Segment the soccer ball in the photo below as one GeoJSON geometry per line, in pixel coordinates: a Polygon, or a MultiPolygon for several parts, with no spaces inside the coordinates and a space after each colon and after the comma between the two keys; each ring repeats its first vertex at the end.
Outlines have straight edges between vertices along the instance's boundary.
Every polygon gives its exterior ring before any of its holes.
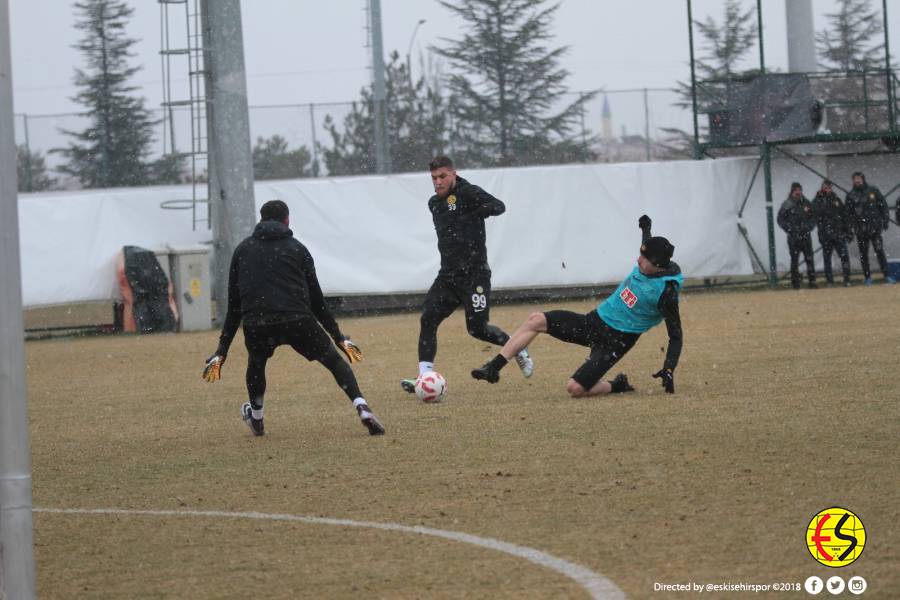
{"type": "Polygon", "coordinates": [[[416,395],[422,402],[429,403],[438,403],[443,401],[448,390],[448,386],[446,380],[441,374],[431,371],[423,374],[418,377],[415,382],[415,391],[416,395]]]}

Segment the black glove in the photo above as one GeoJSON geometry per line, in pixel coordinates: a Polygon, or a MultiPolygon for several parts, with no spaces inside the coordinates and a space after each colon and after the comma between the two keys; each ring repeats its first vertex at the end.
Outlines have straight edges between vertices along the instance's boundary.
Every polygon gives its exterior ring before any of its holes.
{"type": "Polygon", "coordinates": [[[655,378],[661,378],[661,383],[666,393],[674,394],[674,375],[672,369],[664,368],[652,375],[655,378]]]}
{"type": "Polygon", "coordinates": [[[651,228],[652,221],[648,215],[642,215],[639,219],[639,227],[643,232],[643,230],[651,228]]]}

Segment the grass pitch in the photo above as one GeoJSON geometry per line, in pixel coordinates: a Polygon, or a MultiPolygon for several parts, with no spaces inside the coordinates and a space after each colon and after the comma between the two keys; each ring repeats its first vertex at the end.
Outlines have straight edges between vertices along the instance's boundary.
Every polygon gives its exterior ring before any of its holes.
{"type": "MultiPolygon", "coordinates": [[[[682,294],[685,345],[672,397],[649,376],[662,365],[666,340],[664,325],[645,335],[615,369],[628,373],[637,393],[574,401],[565,395],[564,384],[588,350],[541,336],[531,348],[537,371],[528,381],[510,364],[498,385],[472,381],[467,374],[496,350],[467,336],[460,311],[440,327],[437,366],[451,386],[445,405],[423,405],[399,390],[398,379],[415,374],[418,314],[341,320],[341,326],[367,353],[355,370],[363,391],[389,431],[383,438],[370,438],[328,372],[281,347],[269,365],[265,438],[254,438],[239,418],[246,354],[239,334],[217,385],[200,381],[202,362],[216,347],[217,332],[28,342],[27,355],[35,507],[262,512],[427,526],[493,538],[542,550],[607,576],[631,598],[655,597],[654,583],[800,582],[810,575],[863,575],[870,583],[865,597],[895,597],[900,585],[900,471],[898,467],[900,286],[820,290],[682,294]],[[837,504],[861,516],[869,538],[856,563],[837,570],[818,565],[805,548],[805,530],[813,514],[837,504]]],[[[34,514],[38,589],[41,598],[315,598],[588,597],[574,581],[518,558],[461,543],[407,533],[299,523],[180,516],[34,514]]],[[[492,310],[492,322],[511,332],[536,306],[513,306],[492,310]]],[[[588,312],[595,301],[539,306],[588,312]]]]}

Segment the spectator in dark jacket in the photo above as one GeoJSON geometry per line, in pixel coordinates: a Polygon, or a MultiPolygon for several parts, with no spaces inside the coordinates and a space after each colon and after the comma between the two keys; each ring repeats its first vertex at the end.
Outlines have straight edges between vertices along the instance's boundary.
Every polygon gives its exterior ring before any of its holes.
{"type": "Polygon", "coordinates": [[[896,283],[895,279],[889,276],[886,257],[883,246],[882,231],[887,230],[890,222],[888,209],[886,200],[878,188],[867,184],[865,176],[862,172],[857,172],[852,175],[853,188],[846,196],[846,205],[856,236],[859,248],[860,260],[864,275],[866,285],[871,285],[872,281],[868,255],[870,242],[873,248],[881,270],[887,283],[896,283]]]}
{"type": "Polygon", "coordinates": [[[816,288],[811,233],[816,224],[812,205],[808,199],[803,196],[802,186],[794,181],[789,195],[780,208],[777,218],[778,225],[786,232],[791,263],[791,278],[792,286],[796,289],[800,287],[801,278],[798,270],[799,255],[802,251],[807,266],[808,284],[810,288],[816,288]]]}
{"type": "Polygon", "coordinates": [[[850,266],[847,242],[852,239],[852,235],[849,217],[844,204],[834,192],[832,182],[826,179],[812,201],[813,211],[816,221],[819,240],[823,250],[823,256],[825,277],[829,285],[834,284],[831,261],[832,252],[836,252],[840,258],[843,274],[843,282],[845,286],[850,286],[850,266]]]}

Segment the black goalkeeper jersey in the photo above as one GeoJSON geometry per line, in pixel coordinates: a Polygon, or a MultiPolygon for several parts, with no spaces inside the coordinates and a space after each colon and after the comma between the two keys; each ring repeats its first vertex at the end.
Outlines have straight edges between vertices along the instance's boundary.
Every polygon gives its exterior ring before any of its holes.
{"type": "Polygon", "coordinates": [[[295,238],[287,225],[274,221],[262,221],[256,225],[252,235],[241,242],[234,251],[229,271],[228,306],[217,353],[224,357],[242,320],[245,326],[263,325],[298,320],[306,316],[313,316],[336,342],[344,337],[327,306],[317,276],[313,259],[307,248],[295,238]]]}
{"type": "Polygon", "coordinates": [[[433,220],[438,239],[438,247],[441,258],[441,273],[447,273],[462,271],[469,271],[480,268],[488,268],[484,219],[505,213],[505,204],[477,186],[458,176],[455,185],[446,198],[440,198],[436,195],[431,197],[428,204],[433,220]]]}

